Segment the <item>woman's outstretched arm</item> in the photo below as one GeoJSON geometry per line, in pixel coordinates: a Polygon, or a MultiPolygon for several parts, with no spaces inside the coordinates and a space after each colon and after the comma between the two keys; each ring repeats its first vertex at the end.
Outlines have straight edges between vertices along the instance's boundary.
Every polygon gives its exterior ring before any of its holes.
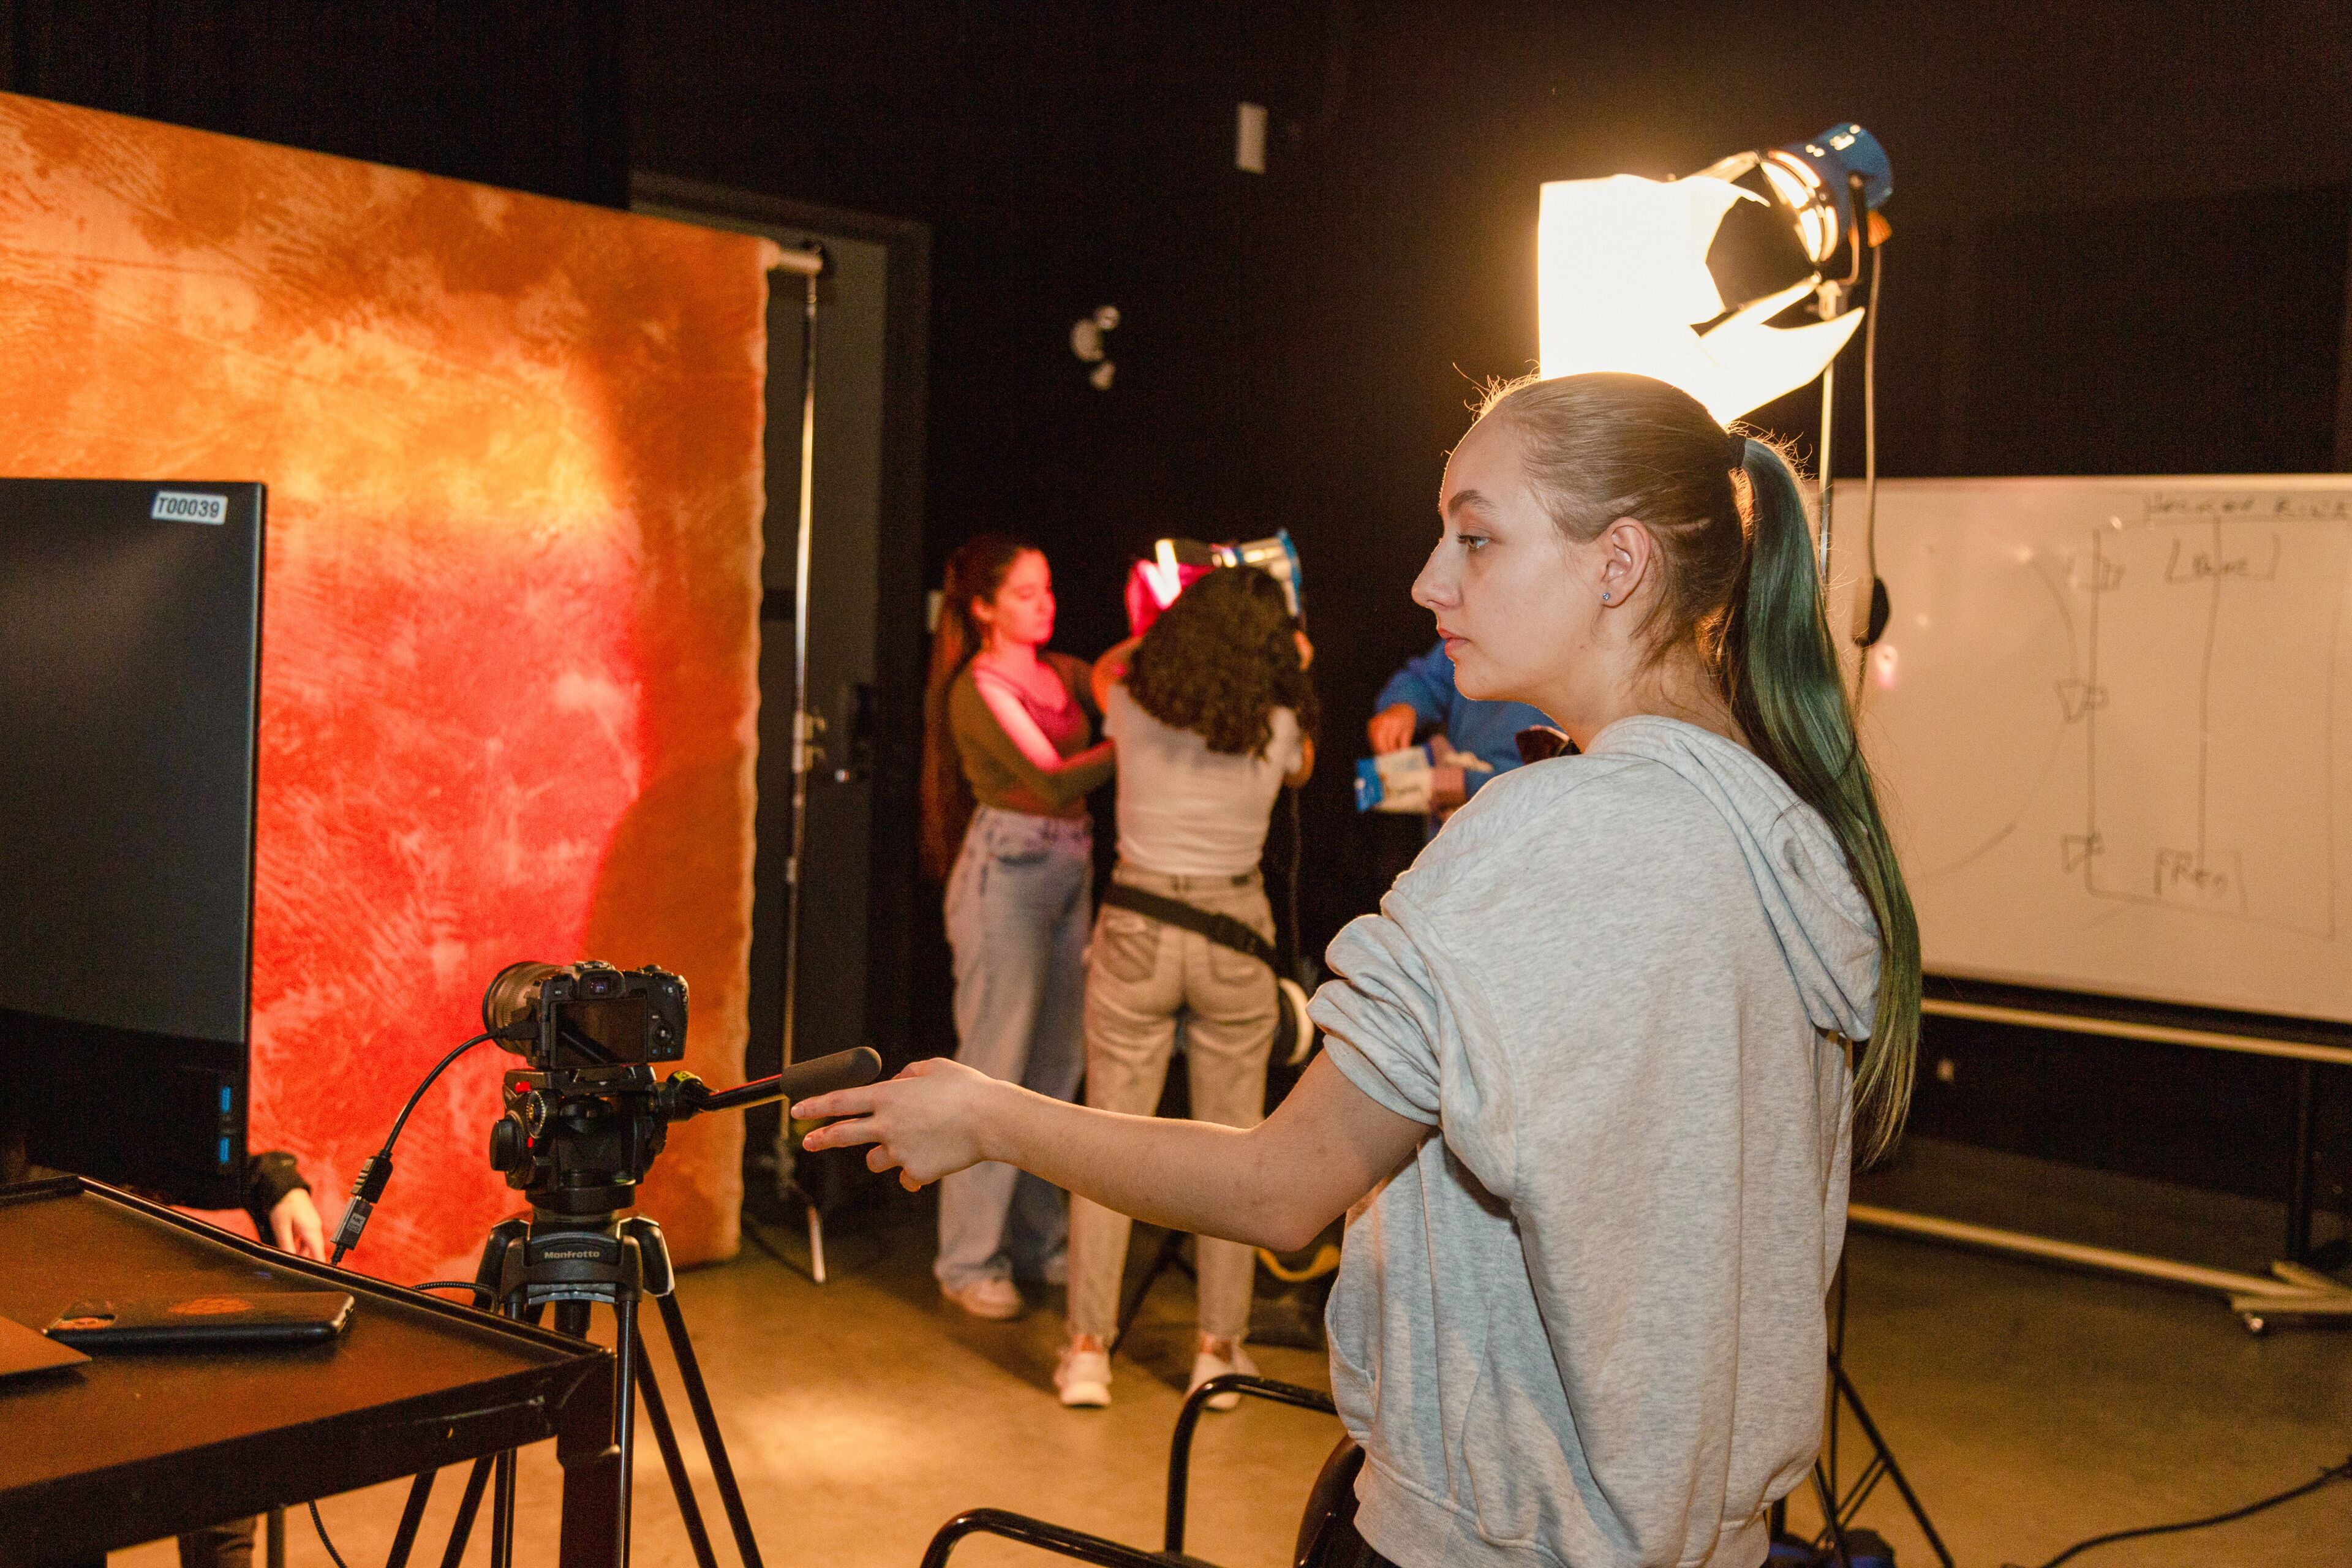
{"type": "Polygon", "coordinates": [[[1154,1225],[1278,1249],[1300,1247],[1398,1167],[1434,1129],[1390,1111],[1357,1089],[1328,1058],[1318,1057],[1271,1118],[1253,1129],[1108,1113],[1055,1100],[940,1058],[915,1063],[894,1080],[813,1098],[792,1107],[796,1118],[841,1118],[807,1134],[809,1150],[871,1143],[866,1163],[877,1172],[897,1168],[909,1191],[983,1160],[1011,1163],[1110,1208],[1154,1225]]]}
{"type": "Polygon", "coordinates": [[[1132,662],[1133,655],[1142,639],[1139,636],[1129,637],[1115,645],[1097,659],[1090,673],[1090,690],[1097,712],[1107,711],[1110,688],[1125,679],[1132,662]]]}
{"type": "Polygon", "coordinates": [[[1056,813],[1109,780],[1114,769],[1115,748],[1107,741],[1063,759],[1013,699],[1010,712],[1030,733],[1046,765],[1033,758],[1009,731],[975,678],[952,685],[948,699],[950,731],[960,752],[982,753],[1014,781],[1013,791],[1042,805],[1042,816],[1056,813]]]}

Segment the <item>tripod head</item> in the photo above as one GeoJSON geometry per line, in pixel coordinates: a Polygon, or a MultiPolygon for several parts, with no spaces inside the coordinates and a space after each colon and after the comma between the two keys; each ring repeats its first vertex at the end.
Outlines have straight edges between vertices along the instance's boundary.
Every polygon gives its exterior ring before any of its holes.
{"type": "Polygon", "coordinates": [[[657,1082],[651,1068],[641,1064],[579,1068],[511,1068],[502,1081],[506,1112],[490,1129],[488,1162],[543,1215],[595,1225],[634,1204],[634,1192],[665,1146],[668,1126],[704,1112],[739,1110],[870,1083],[880,1074],[881,1058],[867,1047],[804,1062],[731,1089],[715,1092],[693,1074],[678,1071],[657,1082]]]}
{"type": "Polygon", "coordinates": [[[682,979],[657,969],[623,971],[591,962],[562,967],[540,963],[511,964],[492,981],[484,999],[484,1024],[495,1038],[524,1057],[528,1065],[509,1069],[502,1081],[505,1112],[489,1131],[488,1163],[545,1217],[586,1226],[600,1226],[634,1204],[634,1193],[664,1147],[669,1124],[709,1111],[735,1110],[871,1082],[880,1072],[880,1057],[867,1047],[819,1058],[729,1090],[712,1091],[696,1076],[679,1070],[658,1081],[649,1062],[682,1055],[686,1030],[686,987],[682,979]]]}

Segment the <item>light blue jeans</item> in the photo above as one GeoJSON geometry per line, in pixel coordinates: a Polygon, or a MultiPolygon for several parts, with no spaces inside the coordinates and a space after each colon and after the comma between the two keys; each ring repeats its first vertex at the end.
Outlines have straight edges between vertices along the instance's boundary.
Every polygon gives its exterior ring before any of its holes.
{"type": "MultiPolygon", "coordinates": [[[[945,889],[945,925],[952,950],[959,1062],[1056,1099],[1072,1099],[1084,1070],[1085,956],[1091,918],[1092,826],[1089,818],[1058,819],[983,806],[977,809],[945,889]]],[[[984,1163],[944,1178],[940,1185],[940,1247],[934,1274],[952,1289],[1014,1273],[1042,1277],[1062,1271],[1067,1239],[1067,1205],[1063,1191],[1005,1163],[984,1163]]]]}

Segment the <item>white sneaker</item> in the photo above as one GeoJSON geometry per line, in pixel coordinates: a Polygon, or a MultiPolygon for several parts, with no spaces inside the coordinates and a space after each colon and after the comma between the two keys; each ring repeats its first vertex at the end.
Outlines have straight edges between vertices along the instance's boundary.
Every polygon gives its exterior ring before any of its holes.
{"type": "Polygon", "coordinates": [[[1070,1407],[1104,1407],[1109,1405],[1111,1372],[1108,1353],[1101,1350],[1083,1350],[1066,1344],[1053,1377],[1062,1405],[1070,1407]]]}
{"type": "MultiPolygon", "coordinates": [[[[1212,1378],[1235,1373],[1255,1376],[1260,1371],[1240,1342],[1234,1342],[1230,1360],[1203,1347],[1196,1355],[1188,1386],[1188,1395],[1212,1378]]],[[[1230,1391],[1213,1396],[1206,1406],[1213,1411],[1224,1412],[1236,1408],[1241,1401],[1241,1394],[1230,1391]]]]}
{"type": "Polygon", "coordinates": [[[941,1281],[940,1288],[944,1297],[975,1317],[992,1321],[1008,1321],[1019,1318],[1026,1305],[1011,1279],[1002,1277],[988,1277],[960,1287],[941,1281]]]}

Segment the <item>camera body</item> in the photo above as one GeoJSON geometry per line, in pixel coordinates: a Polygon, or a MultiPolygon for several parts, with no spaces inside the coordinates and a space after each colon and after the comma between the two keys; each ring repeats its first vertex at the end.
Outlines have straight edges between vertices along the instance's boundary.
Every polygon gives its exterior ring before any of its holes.
{"type": "Polygon", "coordinates": [[[483,1021],[487,1030],[507,1031],[529,1020],[537,1026],[529,1040],[500,1040],[541,1071],[637,1066],[682,1059],[687,1039],[687,985],[680,976],[653,965],[627,971],[591,959],[564,966],[530,961],[509,965],[493,979],[484,995],[483,1021]]]}

